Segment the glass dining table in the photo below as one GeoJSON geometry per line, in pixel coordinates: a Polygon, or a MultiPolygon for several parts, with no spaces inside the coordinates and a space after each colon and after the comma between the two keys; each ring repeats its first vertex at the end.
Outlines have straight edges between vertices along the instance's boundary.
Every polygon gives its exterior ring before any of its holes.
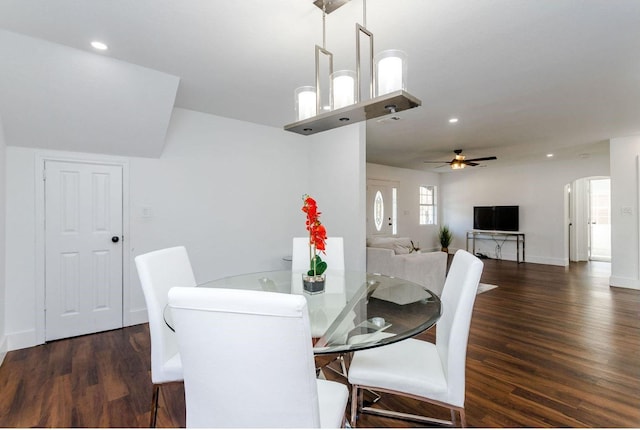
{"type": "MultiPolygon", "coordinates": [[[[307,299],[314,355],[339,354],[386,345],[414,336],[432,327],[439,319],[442,311],[440,298],[434,293],[415,283],[401,279],[372,273],[342,271],[326,272],[325,291],[317,294],[310,294],[303,292],[302,273],[284,270],[253,273],[227,277],[199,284],[200,288],[220,288],[253,290],[302,295],[307,299]]],[[[172,330],[173,326],[170,309],[167,305],[164,311],[165,322],[172,330]]]]}

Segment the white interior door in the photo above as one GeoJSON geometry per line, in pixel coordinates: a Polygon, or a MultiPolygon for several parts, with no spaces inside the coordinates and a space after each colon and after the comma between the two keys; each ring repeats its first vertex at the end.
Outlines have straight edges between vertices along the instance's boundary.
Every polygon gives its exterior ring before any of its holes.
{"type": "Polygon", "coordinates": [[[397,188],[397,183],[385,181],[368,179],[367,182],[367,236],[380,235],[389,236],[395,234],[396,214],[396,210],[394,198],[394,193],[397,188]]]}
{"type": "Polygon", "coordinates": [[[45,335],[47,341],[122,327],[122,205],[122,166],[53,161],[46,160],[45,165],[45,335]]]}
{"type": "Polygon", "coordinates": [[[611,261],[611,231],[610,184],[610,178],[602,178],[600,179],[590,179],[589,184],[589,256],[590,260],[611,261]]]}

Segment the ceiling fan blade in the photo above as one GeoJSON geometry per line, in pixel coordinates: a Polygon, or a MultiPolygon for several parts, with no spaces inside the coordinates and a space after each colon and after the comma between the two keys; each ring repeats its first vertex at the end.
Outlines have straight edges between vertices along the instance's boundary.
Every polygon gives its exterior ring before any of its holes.
{"type": "Polygon", "coordinates": [[[466,160],[467,161],[471,162],[480,161],[497,160],[497,157],[495,156],[489,156],[491,157],[486,157],[470,159],[466,160]]]}
{"type": "Polygon", "coordinates": [[[464,161],[464,164],[470,166],[477,166],[480,164],[472,162],[468,161],[464,161]]]}
{"type": "Polygon", "coordinates": [[[446,164],[450,164],[450,162],[446,161],[422,161],[425,163],[437,163],[446,164]]]}

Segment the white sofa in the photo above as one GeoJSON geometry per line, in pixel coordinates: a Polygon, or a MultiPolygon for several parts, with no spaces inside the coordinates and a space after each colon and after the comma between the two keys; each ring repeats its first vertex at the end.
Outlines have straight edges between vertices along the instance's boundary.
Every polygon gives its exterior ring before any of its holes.
{"type": "Polygon", "coordinates": [[[414,282],[427,288],[438,295],[441,295],[445,280],[447,265],[447,254],[443,252],[415,252],[409,238],[381,237],[367,238],[367,272],[396,277],[414,282]]]}

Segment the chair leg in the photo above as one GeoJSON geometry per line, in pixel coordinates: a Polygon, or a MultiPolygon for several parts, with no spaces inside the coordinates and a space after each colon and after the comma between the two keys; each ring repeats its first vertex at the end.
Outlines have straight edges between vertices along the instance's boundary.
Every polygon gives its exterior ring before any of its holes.
{"type": "Polygon", "coordinates": [[[360,404],[360,398],[359,394],[360,391],[357,385],[353,385],[351,395],[351,418],[350,423],[352,428],[356,428],[357,415],[360,404]]]}
{"type": "Polygon", "coordinates": [[[348,372],[346,364],[344,355],[342,353],[339,357],[339,359],[341,367],[342,374],[346,377],[347,377],[348,372]]]}
{"type": "Polygon", "coordinates": [[[459,409],[459,410],[461,425],[462,428],[466,427],[466,423],[465,412],[464,408],[463,408],[459,409]]]}
{"type": "Polygon", "coordinates": [[[340,354],[333,360],[322,366],[320,369],[327,369],[340,376],[347,378],[347,370],[345,364],[344,358],[342,354],[340,354]],[[340,370],[334,368],[330,365],[336,361],[338,361],[340,365],[340,370]]]}
{"type": "Polygon", "coordinates": [[[152,399],[151,409],[150,414],[150,428],[155,428],[156,426],[157,415],[159,395],[160,388],[160,384],[153,384],[152,399]]]}
{"type": "Polygon", "coordinates": [[[362,403],[362,392],[369,389],[354,385],[352,389],[354,390],[358,389],[358,399],[356,402],[356,392],[352,390],[352,427],[355,427],[356,416],[356,412],[371,414],[391,418],[405,420],[433,425],[449,427],[455,427],[457,422],[456,412],[460,414],[461,423],[461,427],[466,427],[466,423],[464,407],[453,406],[445,403],[415,396],[407,395],[403,393],[390,390],[383,390],[380,388],[374,388],[375,390],[397,395],[414,398],[418,400],[444,407],[450,410],[451,416],[451,421],[418,415],[379,408],[375,408],[362,403]],[[354,408],[354,402],[356,405],[354,408]]]}

